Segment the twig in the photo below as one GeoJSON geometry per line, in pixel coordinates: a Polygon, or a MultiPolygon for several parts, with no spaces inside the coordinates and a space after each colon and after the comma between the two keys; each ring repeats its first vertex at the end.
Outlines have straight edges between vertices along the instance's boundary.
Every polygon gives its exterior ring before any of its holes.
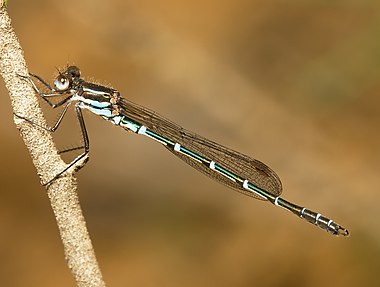
{"type": "MultiPolygon", "coordinates": [[[[65,257],[78,286],[86,287],[91,286],[105,286],[96,259],[79,203],[76,188],[76,181],[72,173],[54,181],[48,186],[47,191],[56,220],[64,247],[65,257]]],[[[17,75],[28,75],[23,53],[13,29],[3,1],[0,0],[0,71],[9,92],[14,113],[18,114],[44,125],[45,121],[34,92],[28,83],[17,75]]],[[[46,182],[59,172],[64,169],[66,165],[58,155],[50,134],[44,130],[33,126],[15,116],[14,120],[29,151],[35,166],[42,182],[46,182]]]]}

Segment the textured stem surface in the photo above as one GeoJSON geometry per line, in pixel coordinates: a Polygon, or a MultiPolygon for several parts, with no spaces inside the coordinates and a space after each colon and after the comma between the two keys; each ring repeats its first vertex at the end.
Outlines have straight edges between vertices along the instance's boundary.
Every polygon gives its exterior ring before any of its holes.
{"type": "MultiPolygon", "coordinates": [[[[79,203],[76,188],[76,182],[73,174],[69,174],[49,184],[47,191],[58,226],[63,244],[67,263],[76,281],[78,286],[105,286],[99,269],[79,203]]],[[[14,113],[44,125],[45,123],[42,112],[39,107],[37,97],[27,81],[23,80],[18,75],[28,75],[23,53],[13,29],[3,1],[0,4],[0,71],[9,92],[14,113]]],[[[34,164],[42,182],[48,182],[56,174],[64,169],[66,165],[59,156],[50,133],[40,128],[36,128],[25,121],[15,117],[15,122],[28,149],[34,164]]]]}

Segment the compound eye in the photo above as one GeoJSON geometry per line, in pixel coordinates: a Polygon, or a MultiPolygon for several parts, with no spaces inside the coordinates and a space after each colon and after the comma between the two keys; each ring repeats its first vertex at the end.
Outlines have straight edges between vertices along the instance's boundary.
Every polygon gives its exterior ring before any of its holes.
{"type": "Polygon", "coordinates": [[[54,80],[54,85],[59,91],[63,91],[67,90],[70,86],[70,82],[68,78],[63,75],[59,75],[55,81],[54,80]]]}

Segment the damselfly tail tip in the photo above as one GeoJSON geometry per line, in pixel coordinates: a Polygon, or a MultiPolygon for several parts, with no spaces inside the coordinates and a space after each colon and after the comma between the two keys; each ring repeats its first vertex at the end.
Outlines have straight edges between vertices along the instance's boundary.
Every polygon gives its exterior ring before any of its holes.
{"type": "Polygon", "coordinates": [[[348,229],[345,228],[341,226],[338,226],[337,230],[335,231],[337,232],[336,235],[341,236],[347,237],[349,236],[349,232],[348,229]]]}

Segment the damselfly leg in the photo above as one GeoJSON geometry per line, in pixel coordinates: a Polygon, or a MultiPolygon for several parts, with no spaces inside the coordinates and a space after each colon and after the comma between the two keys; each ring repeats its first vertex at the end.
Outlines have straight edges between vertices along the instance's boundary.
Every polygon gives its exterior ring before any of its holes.
{"type": "MultiPolygon", "coordinates": [[[[23,116],[18,114],[13,114],[17,117],[26,121],[32,125],[43,129],[49,132],[53,133],[57,130],[61,123],[68,110],[71,105],[71,101],[72,95],[62,92],[58,91],[53,88],[41,78],[39,76],[32,74],[28,76],[19,75],[19,77],[29,82],[33,88],[36,93],[47,103],[54,109],[64,105],[64,107],[57,120],[53,126],[47,126],[43,125],[23,116]],[[40,90],[32,78],[38,80],[50,93],[44,93],[40,91],[40,90]],[[56,103],[49,100],[49,98],[56,97],[60,96],[66,96],[65,98],[56,103]]],[[[63,174],[70,169],[74,167],[74,170],[77,171],[83,167],[87,163],[88,159],[89,149],[89,140],[82,112],[79,106],[79,103],[75,103],[75,112],[81,129],[82,139],[84,144],[80,146],[67,149],[57,152],[60,154],[77,150],[83,150],[83,153],[82,153],[69,163],[66,167],[47,182],[42,184],[45,186],[50,184],[59,177],[63,174]],[[84,160],[82,159],[87,158],[84,160]]]]}

